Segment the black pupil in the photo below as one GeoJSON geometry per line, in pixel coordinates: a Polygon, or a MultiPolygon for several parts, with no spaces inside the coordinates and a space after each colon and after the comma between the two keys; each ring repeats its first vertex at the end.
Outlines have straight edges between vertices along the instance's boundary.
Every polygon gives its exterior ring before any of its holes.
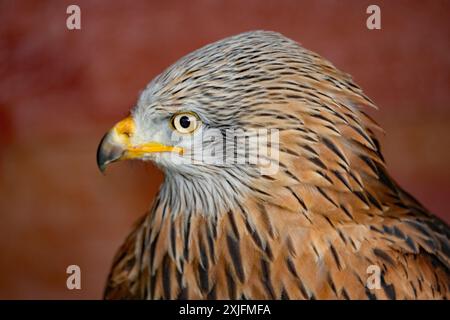
{"type": "Polygon", "coordinates": [[[181,126],[182,127],[186,129],[187,128],[189,128],[191,122],[188,116],[182,116],[179,121],[179,122],[181,126]]]}

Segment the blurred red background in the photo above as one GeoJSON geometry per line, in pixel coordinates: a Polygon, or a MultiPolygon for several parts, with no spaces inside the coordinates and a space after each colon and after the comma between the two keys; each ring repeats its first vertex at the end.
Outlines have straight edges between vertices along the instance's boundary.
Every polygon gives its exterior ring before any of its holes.
{"type": "Polygon", "coordinates": [[[95,155],[97,145],[104,132],[126,114],[147,82],[180,57],[201,46],[229,35],[255,29],[275,30],[282,33],[332,61],[337,67],[349,73],[381,109],[370,114],[387,130],[381,143],[392,175],[431,210],[446,220],[450,221],[450,151],[449,147],[450,127],[450,16],[450,1],[249,1],[113,1],[0,1],[0,298],[100,298],[113,255],[136,219],[146,211],[162,179],[162,174],[149,164],[125,163],[112,166],[103,177],[96,168],[95,155]],[[82,271],[82,291],[66,289],[66,266],[78,264],[82,271]],[[371,31],[366,28],[366,9],[371,3],[381,6],[382,29],[371,31]],[[81,30],[69,31],[66,27],[66,8],[70,3],[81,6],[81,30]]]}

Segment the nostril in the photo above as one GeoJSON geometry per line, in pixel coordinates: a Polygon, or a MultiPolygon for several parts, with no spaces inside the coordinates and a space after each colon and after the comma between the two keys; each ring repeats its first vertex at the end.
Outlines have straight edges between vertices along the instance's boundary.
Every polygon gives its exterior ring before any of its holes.
{"type": "Polygon", "coordinates": [[[120,136],[124,136],[128,138],[130,138],[132,134],[132,131],[128,128],[118,128],[121,130],[117,130],[117,132],[120,136]]]}

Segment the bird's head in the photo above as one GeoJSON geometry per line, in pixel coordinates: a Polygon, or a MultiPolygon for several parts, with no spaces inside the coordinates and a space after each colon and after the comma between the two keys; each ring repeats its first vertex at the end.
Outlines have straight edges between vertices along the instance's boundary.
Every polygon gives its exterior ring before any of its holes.
{"type": "MultiPolygon", "coordinates": [[[[151,160],[164,170],[166,178],[164,190],[174,198],[190,198],[195,203],[202,203],[198,210],[215,211],[217,207],[230,206],[246,193],[251,192],[267,197],[275,185],[287,185],[297,183],[302,169],[309,170],[311,163],[299,161],[301,155],[310,160],[318,157],[315,148],[321,146],[321,138],[342,134],[332,121],[341,121],[337,112],[341,104],[350,104],[355,101],[369,103],[346,75],[337,71],[331,64],[301,47],[296,43],[276,33],[259,31],[241,34],[209,45],[185,56],[152,81],[141,94],[129,117],[117,123],[103,138],[97,151],[97,163],[102,172],[110,162],[127,159],[151,160]],[[336,113],[333,117],[327,118],[330,113],[336,113]]],[[[187,201],[179,208],[188,206],[187,201]]]]}

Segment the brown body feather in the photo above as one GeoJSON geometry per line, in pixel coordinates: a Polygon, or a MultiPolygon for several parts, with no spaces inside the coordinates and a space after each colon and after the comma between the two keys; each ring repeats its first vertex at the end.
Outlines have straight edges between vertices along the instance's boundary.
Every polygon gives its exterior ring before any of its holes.
{"type": "Polygon", "coordinates": [[[265,80],[261,86],[268,101],[262,104],[251,104],[239,117],[240,125],[247,126],[263,123],[265,127],[280,129],[280,169],[275,176],[254,178],[250,185],[258,192],[250,194],[231,210],[210,216],[195,212],[173,214],[168,202],[158,196],[151,210],[137,225],[116,255],[105,292],[106,299],[326,299],[440,299],[449,297],[449,227],[431,214],[393,181],[387,172],[375,132],[380,129],[360,108],[374,106],[349,77],[315,54],[302,49],[302,60],[280,54],[272,60],[278,62],[264,67],[279,70],[274,78],[265,80]],[[367,285],[371,265],[380,269],[380,289],[369,289],[367,285]]]}

